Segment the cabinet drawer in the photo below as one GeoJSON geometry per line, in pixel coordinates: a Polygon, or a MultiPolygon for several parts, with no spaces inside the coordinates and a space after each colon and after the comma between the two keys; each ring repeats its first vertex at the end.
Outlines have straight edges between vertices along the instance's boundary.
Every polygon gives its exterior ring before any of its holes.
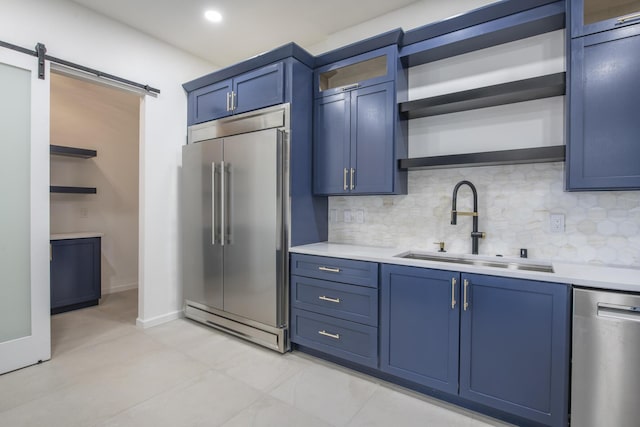
{"type": "Polygon", "coordinates": [[[377,349],[378,345],[377,334],[377,328],[326,316],[308,311],[293,309],[291,313],[291,338],[292,342],[302,345],[348,360],[364,365],[376,368],[378,364],[377,349]]]}
{"type": "Polygon", "coordinates": [[[339,258],[323,257],[310,255],[292,254],[291,259],[291,274],[301,276],[310,277],[337,282],[347,283],[375,288],[378,288],[378,264],[373,262],[357,261],[339,258]]]}
{"type": "Polygon", "coordinates": [[[378,289],[326,281],[305,277],[291,276],[291,299],[293,307],[307,310],[377,327],[378,321],[378,289]]]}

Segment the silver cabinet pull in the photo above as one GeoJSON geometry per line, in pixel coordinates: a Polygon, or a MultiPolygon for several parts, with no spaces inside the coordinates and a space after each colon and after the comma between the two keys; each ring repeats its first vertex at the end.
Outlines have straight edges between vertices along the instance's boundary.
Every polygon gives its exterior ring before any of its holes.
{"type": "Polygon", "coordinates": [[[343,173],[343,188],[345,191],[348,190],[347,179],[348,169],[346,168],[344,168],[343,173]]]}
{"type": "Polygon", "coordinates": [[[357,89],[359,87],[359,83],[355,83],[355,84],[345,86],[341,88],[342,92],[354,89],[357,89]]]}
{"type": "Polygon", "coordinates": [[[326,301],[334,303],[340,303],[340,298],[332,298],[324,296],[319,296],[318,299],[325,301],[326,301]]]}
{"type": "Polygon", "coordinates": [[[467,297],[467,291],[469,283],[465,278],[464,283],[464,289],[463,304],[463,308],[466,312],[469,306],[469,305],[467,297]]]}
{"type": "Polygon", "coordinates": [[[338,340],[340,339],[340,335],[338,334],[333,334],[329,333],[324,330],[320,330],[322,331],[318,331],[319,334],[324,336],[332,338],[338,340]]]}
{"type": "Polygon", "coordinates": [[[227,92],[226,97],[226,111],[231,111],[231,105],[230,101],[231,99],[231,92],[227,92]]]}
{"type": "Polygon", "coordinates": [[[333,268],[321,266],[322,267],[318,267],[319,270],[329,272],[335,273],[339,273],[341,270],[338,268],[333,268]]]}
{"type": "Polygon", "coordinates": [[[639,19],[640,17],[640,13],[635,13],[633,14],[632,14],[624,16],[617,18],[618,23],[625,23],[625,22],[630,20],[639,19]]]}
{"type": "Polygon", "coordinates": [[[232,91],[231,94],[231,109],[232,111],[236,110],[237,107],[236,102],[236,95],[235,91],[232,91]]]}
{"type": "Polygon", "coordinates": [[[456,304],[455,295],[455,289],[456,283],[457,283],[455,278],[452,278],[451,283],[451,308],[454,309],[456,304]]]}
{"type": "Polygon", "coordinates": [[[355,170],[356,169],[352,168],[350,170],[350,190],[353,190],[355,187],[354,182],[354,178],[355,170]]]}

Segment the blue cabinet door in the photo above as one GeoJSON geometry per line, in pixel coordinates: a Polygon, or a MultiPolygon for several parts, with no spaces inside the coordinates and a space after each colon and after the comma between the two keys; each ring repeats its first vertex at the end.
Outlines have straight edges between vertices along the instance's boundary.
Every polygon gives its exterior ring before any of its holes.
{"type": "Polygon", "coordinates": [[[350,194],[359,194],[391,193],[394,189],[394,174],[397,166],[393,160],[395,150],[394,145],[395,123],[394,112],[396,108],[393,82],[386,83],[356,90],[351,93],[351,145],[350,162],[353,169],[353,178],[350,171],[350,194]]]}
{"type": "Polygon", "coordinates": [[[570,25],[571,37],[574,38],[635,24],[640,23],[640,1],[636,0],[571,0],[568,4],[570,20],[570,25]]]}
{"type": "Polygon", "coordinates": [[[465,398],[545,425],[556,426],[566,426],[568,413],[569,343],[570,289],[568,285],[462,273],[462,304],[460,332],[460,396],[465,398]]]}
{"type": "Polygon", "coordinates": [[[396,124],[394,83],[390,82],[315,99],[314,144],[314,190],[316,194],[349,194],[354,195],[377,194],[388,194],[394,192],[394,180],[397,170],[394,139],[396,124]]]}
{"type": "Polygon", "coordinates": [[[230,101],[230,96],[232,88],[232,80],[230,79],[218,83],[195,90],[188,95],[188,124],[192,125],[228,116],[232,114],[230,101]]]}
{"type": "Polygon", "coordinates": [[[101,238],[88,238],[57,240],[51,241],[50,283],[51,297],[51,308],[53,314],[73,309],[97,304],[101,294],[101,279],[100,246],[101,238]]]}
{"type": "Polygon", "coordinates": [[[351,103],[351,94],[346,92],[331,96],[316,99],[314,104],[314,192],[321,195],[336,194],[346,194],[349,190],[350,143],[351,103]]]}
{"type": "Polygon", "coordinates": [[[458,392],[459,318],[459,273],[455,272],[391,265],[382,265],[381,271],[380,320],[380,367],[382,371],[432,388],[454,394],[458,392]]]}
{"type": "Polygon", "coordinates": [[[233,79],[233,113],[237,114],[266,107],[283,103],[284,99],[284,62],[278,62],[238,76],[233,79]]]}
{"type": "Polygon", "coordinates": [[[571,76],[569,98],[569,121],[570,131],[567,149],[567,190],[621,190],[640,189],[640,60],[640,25],[634,25],[571,40],[571,76]]]}

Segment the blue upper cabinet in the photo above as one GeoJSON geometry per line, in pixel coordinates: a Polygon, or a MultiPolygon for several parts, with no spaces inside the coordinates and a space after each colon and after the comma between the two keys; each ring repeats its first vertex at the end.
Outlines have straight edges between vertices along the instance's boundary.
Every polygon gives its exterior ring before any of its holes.
{"type": "Polygon", "coordinates": [[[233,79],[232,106],[233,114],[237,114],[273,105],[283,103],[284,99],[284,62],[278,62],[244,74],[233,79]]]}
{"type": "Polygon", "coordinates": [[[190,93],[188,97],[189,125],[205,122],[216,118],[220,118],[228,116],[232,114],[230,107],[230,94],[232,90],[232,80],[230,79],[218,83],[198,89],[190,93]]]}
{"type": "Polygon", "coordinates": [[[285,67],[282,61],[236,76],[232,78],[197,89],[189,93],[188,98],[189,113],[188,118],[188,124],[191,125],[208,121],[261,108],[279,104],[284,102],[284,91],[285,67]]]}
{"type": "Polygon", "coordinates": [[[197,89],[189,93],[189,125],[206,122],[228,116],[283,103],[284,99],[284,62],[278,62],[241,75],[197,89]]]}
{"type": "Polygon", "coordinates": [[[640,128],[639,112],[640,104],[640,27],[640,23],[572,39],[570,43],[570,71],[567,152],[567,190],[625,190],[640,189],[640,146],[639,142],[640,128]]]}
{"type": "Polygon", "coordinates": [[[348,185],[350,158],[350,144],[351,132],[350,128],[351,104],[351,92],[344,92],[315,100],[314,105],[314,193],[319,194],[333,194],[348,193],[348,185]]]}
{"type": "Polygon", "coordinates": [[[380,370],[393,375],[438,390],[457,395],[458,389],[459,321],[459,273],[385,264],[381,266],[380,331],[380,370]]]}
{"type": "Polygon", "coordinates": [[[619,28],[640,23],[640,1],[636,0],[572,0],[570,3],[571,24],[570,29],[573,38],[619,28]]]}
{"type": "Polygon", "coordinates": [[[564,284],[550,283],[462,273],[461,295],[460,354],[460,396],[479,403],[544,425],[567,426],[568,407],[570,287],[564,284]]]}
{"type": "Polygon", "coordinates": [[[406,73],[399,63],[397,45],[391,45],[322,66],[314,71],[314,92],[316,98],[314,104],[314,192],[319,195],[406,194],[406,173],[398,170],[397,159],[406,155],[406,121],[400,121],[397,106],[397,91],[406,91],[406,73]]]}

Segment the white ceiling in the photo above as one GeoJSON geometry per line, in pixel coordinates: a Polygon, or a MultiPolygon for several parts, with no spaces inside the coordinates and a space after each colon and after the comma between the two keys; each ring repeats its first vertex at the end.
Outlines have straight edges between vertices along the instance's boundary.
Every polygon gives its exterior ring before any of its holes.
{"type": "Polygon", "coordinates": [[[322,41],[331,34],[416,2],[418,0],[108,0],[71,0],[82,5],[222,67],[226,66],[292,41],[304,47],[313,45],[322,41]],[[212,24],[204,19],[203,14],[206,9],[217,9],[225,16],[222,24],[212,24]]]}

